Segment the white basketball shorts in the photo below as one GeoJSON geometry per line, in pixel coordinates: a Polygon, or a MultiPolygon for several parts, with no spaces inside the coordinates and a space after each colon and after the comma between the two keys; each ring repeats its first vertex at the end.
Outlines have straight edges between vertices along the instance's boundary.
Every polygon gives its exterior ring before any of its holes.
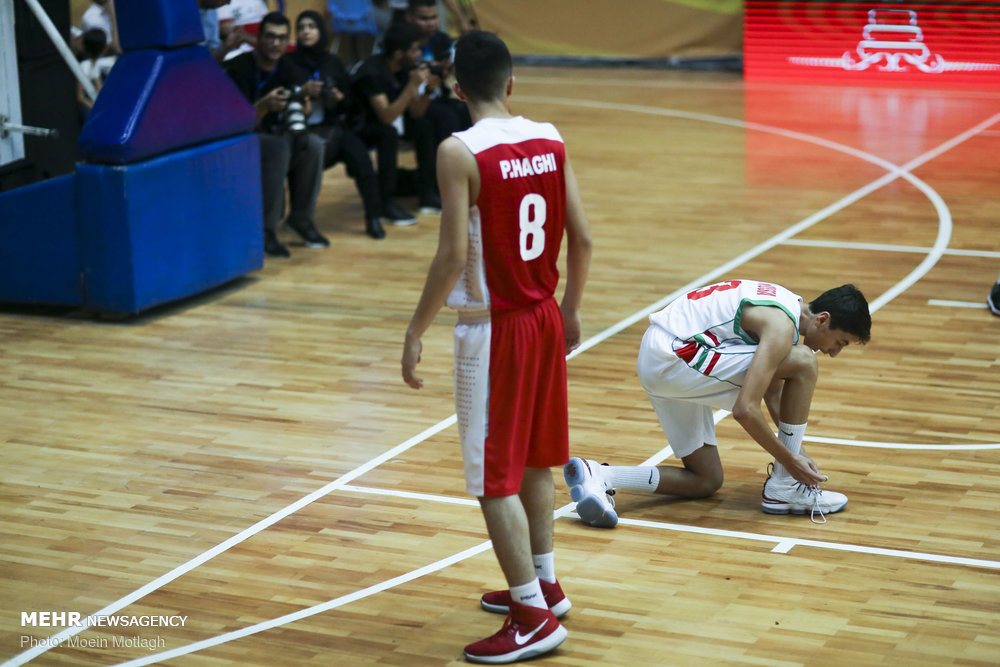
{"type": "Polygon", "coordinates": [[[693,349],[688,346],[683,359],[674,351],[675,337],[658,326],[652,324],[646,331],[641,344],[637,362],[638,377],[656,413],[669,444],[678,458],[688,456],[704,445],[716,446],[715,428],[713,414],[714,409],[732,410],[757,346],[744,344],[725,344],[718,347],[693,349]]]}

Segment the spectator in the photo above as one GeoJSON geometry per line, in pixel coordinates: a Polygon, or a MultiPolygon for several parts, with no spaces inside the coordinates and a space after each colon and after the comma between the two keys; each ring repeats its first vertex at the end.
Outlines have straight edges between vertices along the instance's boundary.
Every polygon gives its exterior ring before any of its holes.
{"type": "Polygon", "coordinates": [[[236,29],[230,24],[222,25],[218,11],[229,4],[231,0],[198,0],[199,10],[201,16],[204,39],[200,44],[207,48],[217,62],[223,62],[228,55],[246,45],[240,52],[252,51],[256,42],[256,37],[250,37],[242,28],[236,29]]]}
{"type": "Polygon", "coordinates": [[[354,77],[354,89],[361,102],[366,116],[359,134],[365,142],[376,147],[378,154],[378,177],[383,206],[383,218],[396,225],[413,224],[417,219],[398,206],[392,198],[397,193],[398,177],[398,155],[400,134],[413,141],[416,152],[419,179],[415,189],[420,198],[420,207],[434,207],[439,211],[440,203],[436,182],[433,127],[424,116],[430,100],[430,92],[440,83],[426,65],[416,66],[420,51],[416,29],[406,23],[393,26],[386,33],[383,40],[383,53],[372,56],[358,65],[354,77]]]}
{"type": "Polygon", "coordinates": [[[454,97],[444,81],[452,75],[453,65],[452,61],[453,41],[451,37],[439,29],[439,12],[436,0],[409,0],[406,20],[417,29],[421,46],[421,60],[428,63],[433,73],[438,73],[443,82],[432,92],[426,115],[433,125],[435,134],[435,146],[455,132],[466,129],[472,124],[467,105],[454,97]]]}
{"type": "MultiPolygon", "coordinates": [[[[434,0],[439,12],[442,4],[459,23],[459,30],[463,34],[477,28],[475,19],[473,15],[464,11],[455,0],[434,0]]],[[[387,10],[391,13],[392,22],[402,22],[406,20],[406,14],[409,8],[408,0],[375,0],[374,4],[377,13],[387,10]]],[[[383,30],[387,29],[387,25],[383,30]]]]}
{"type": "Polygon", "coordinates": [[[365,232],[374,239],[385,238],[385,233],[380,220],[382,209],[377,178],[364,142],[347,127],[347,120],[355,110],[348,72],[339,58],[329,52],[329,40],[327,27],[318,12],[307,10],[300,13],[296,21],[296,50],[283,57],[289,60],[300,70],[306,94],[314,101],[308,121],[309,130],[322,138],[325,143],[324,169],[343,161],[348,173],[354,180],[365,207],[365,232]]]}
{"type": "Polygon", "coordinates": [[[251,51],[255,48],[261,19],[269,12],[266,0],[233,0],[218,9],[218,16],[220,27],[220,35],[223,41],[229,43],[229,50],[223,55],[223,60],[234,57],[245,51],[251,51]]]}
{"type": "Polygon", "coordinates": [[[84,11],[81,21],[81,27],[84,32],[94,28],[102,30],[106,37],[106,55],[119,53],[120,49],[118,45],[116,20],[112,0],[92,0],[90,6],[84,11]]]}
{"type": "MultiPolygon", "coordinates": [[[[289,250],[277,239],[277,229],[284,211],[284,180],[288,178],[290,210],[286,223],[302,237],[307,247],[329,247],[329,241],[319,233],[314,224],[315,207],[322,180],[324,143],[319,136],[305,131],[304,124],[300,131],[289,128],[289,113],[290,90],[301,82],[300,75],[291,63],[282,58],[290,39],[290,22],[280,12],[271,12],[262,19],[257,49],[227,61],[226,70],[239,89],[256,108],[258,124],[256,131],[260,139],[264,218],[264,249],[271,257],[289,257],[289,250]]],[[[307,99],[304,112],[310,111],[307,99]]]]}
{"type": "MultiPolygon", "coordinates": [[[[103,55],[107,45],[107,38],[105,32],[99,28],[91,28],[83,33],[81,42],[84,56],[80,63],[82,69],[86,77],[92,81],[95,91],[99,92],[106,77],[116,60],[116,56],[109,56],[103,55]]],[[[82,84],[77,82],[77,99],[80,104],[82,115],[84,119],[95,102],[87,94],[82,84]]]]}

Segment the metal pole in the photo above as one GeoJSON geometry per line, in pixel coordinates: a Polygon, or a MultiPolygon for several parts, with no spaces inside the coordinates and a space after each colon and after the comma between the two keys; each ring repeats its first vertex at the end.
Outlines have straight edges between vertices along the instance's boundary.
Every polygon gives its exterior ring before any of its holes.
{"type": "Polygon", "coordinates": [[[97,92],[91,80],[87,77],[70,49],[45,11],[37,0],[25,0],[57,49],[91,100],[97,99],[97,92]]]}

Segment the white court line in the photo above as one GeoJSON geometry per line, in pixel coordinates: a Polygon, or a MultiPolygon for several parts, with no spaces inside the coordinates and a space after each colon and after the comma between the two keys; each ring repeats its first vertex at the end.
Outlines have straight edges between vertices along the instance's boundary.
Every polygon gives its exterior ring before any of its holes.
{"type": "MultiPolygon", "coordinates": [[[[845,242],[796,239],[785,240],[784,245],[831,248],[911,253],[926,254],[931,250],[927,247],[845,242]]],[[[963,256],[993,258],[1000,258],[1000,252],[953,249],[947,249],[943,254],[951,256],[963,256]]]]}
{"type": "Polygon", "coordinates": [[[927,303],[931,306],[968,308],[975,309],[987,309],[988,307],[984,300],[983,302],[971,302],[946,300],[930,299],[927,303]]]}
{"type": "Polygon", "coordinates": [[[904,550],[890,549],[840,543],[743,532],[642,520],[619,518],[619,524],[675,531],[766,542],[773,542],[777,545],[772,551],[779,553],[786,553],[795,546],[806,546],[818,548],[911,559],[976,567],[1000,568],[1000,561],[968,558],[904,550]]]}
{"type": "Polygon", "coordinates": [[[874,448],[912,450],[970,451],[975,450],[989,450],[1000,449],[1000,443],[974,444],[917,444],[880,442],[852,440],[815,436],[805,436],[804,441],[827,444],[874,448]]]}
{"type": "MultiPolygon", "coordinates": [[[[924,552],[890,549],[838,542],[820,541],[709,528],[700,526],[623,518],[619,518],[619,524],[696,534],[776,543],[775,553],[788,553],[794,546],[810,546],[820,548],[888,556],[979,567],[1000,568],[1000,561],[981,559],[976,559],[924,552]]],[[[342,491],[394,497],[403,497],[420,501],[478,506],[478,502],[470,499],[462,499],[432,494],[401,492],[394,490],[348,485],[341,489],[342,491]]],[[[557,518],[567,516],[576,517],[572,510],[574,502],[556,510],[554,514],[557,518]]]]}
{"type": "MultiPolygon", "coordinates": [[[[872,313],[903,292],[931,268],[944,251],[951,232],[951,217],[947,207],[936,192],[920,179],[896,165],[868,153],[830,141],[801,133],[754,123],[746,123],[723,117],[668,110],[662,108],[547,98],[521,97],[520,101],[591,107],[697,120],[776,134],[818,145],[849,154],[884,168],[888,173],[736,258],[718,269],[703,276],[626,320],[627,324],[612,327],[585,342],[568,359],[579,354],[659,309],[681,294],[706,283],[862,198],[898,178],[906,179],[931,200],[939,216],[939,233],[933,250],[915,270],[869,306],[872,313]]],[[[265,519],[92,615],[111,615],[261,531],[283,518],[333,491],[359,476],[456,422],[455,414],[441,422],[265,519]]],[[[3,667],[21,665],[87,629],[88,625],[67,628],[45,642],[16,656],[4,663],[3,667]]],[[[912,169],[973,136],[1000,119],[1000,113],[906,164],[905,169],[912,169]]],[[[184,646],[177,649],[145,657],[143,664],[189,653],[184,646]]],[[[220,643],[217,637],[196,644],[201,648],[220,643]]],[[[228,633],[226,641],[237,638],[236,633],[228,633]]]]}

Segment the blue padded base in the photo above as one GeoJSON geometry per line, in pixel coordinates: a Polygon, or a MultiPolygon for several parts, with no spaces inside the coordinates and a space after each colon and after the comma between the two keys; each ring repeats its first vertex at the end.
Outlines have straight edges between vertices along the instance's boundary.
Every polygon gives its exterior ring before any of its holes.
{"type": "Polygon", "coordinates": [[[0,234],[4,240],[0,244],[0,301],[20,303],[82,305],[83,298],[80,286],[81,268],[79,254],[77,220],[75,208],[75,182],[72,174],[15,189],[0,195],[0,234]]]}
{"type": "Polygon", "coordinates": [[[119,166],[80,164],[77,170],[77,194],[86,303],[102,312],[135,313],[163,303],[199,293],[263,266],[262,214],[259,141],[253,133],[216,142],[134,164],[119,166]]]}

